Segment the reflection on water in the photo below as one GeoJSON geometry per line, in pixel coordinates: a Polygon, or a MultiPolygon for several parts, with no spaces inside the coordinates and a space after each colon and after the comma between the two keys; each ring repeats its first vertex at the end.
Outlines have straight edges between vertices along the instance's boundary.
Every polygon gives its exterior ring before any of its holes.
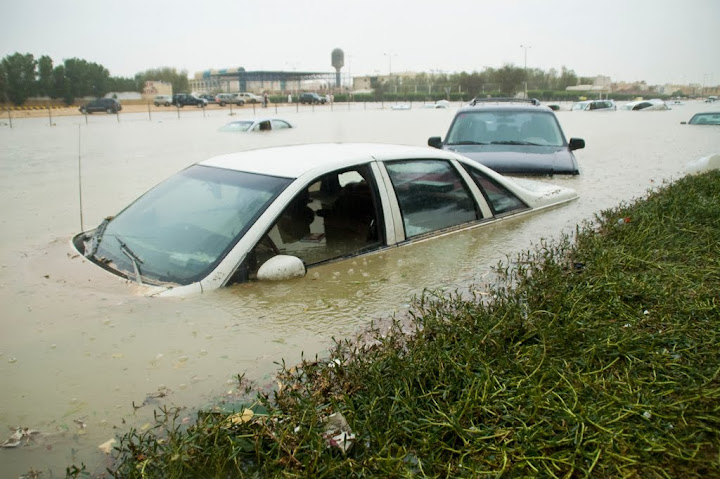
{"type": "MultiPolygon", "coordinates": [[[[157,299],[134,296],[131,287],[73,255],[68,239],[80,230],[80,181],[82,177],[83,228],[89,229],[174,172],[210,156],[243,149],[318,141],[368,141],[425,145],[429,136],[444,135],[455,110],[414,109],[409,111],[356,107],[349,111],[340,106],[301,111],[291,108],[277,113],[296,125],[296,129],[265,134],[223,134],[216,130],[230,119],[225,111],[191,112],[154,114],[150,122],[146,115],[101,116],[56,118],[52,128],[46,119],[25,119],[0,128],[0,199],[3,205],[0,268],[0,332],[0,432],[23,426],[43,432],[27,447],[0,450],[0,461],[6,477],[16,477],[32,468],[60,473],[71,463],[100,467],[104,458],[96,446],[134,425],[140,427],[152,417],[152,408],[159,405],[200,406],[234,387],[234,377],[240,373],[262,385],[269,384],[280,360],[291,364],[325,352],[334,338],[348,337],[372,321],[403,313],[414,296],[426,289],[460,290],[484,283],[492,266],[539,241],[570,230],[599,210],[640,196],[666,178],[678,178],[687,162],[720,151],[720,128],[700,128],[679,124],[708,105],[688,104],[667,112],[557,112],[567,136],[584,137],[588,148],[577,152],[582,175],[548,180],[578,189],[580,199],[562,207],[378,254],[314,268],[303,280],[265,284],[242,284],[208,294],[180,299],[157,299]]],[[[243,110],[236,118],[252,114],[243,110]]]]}

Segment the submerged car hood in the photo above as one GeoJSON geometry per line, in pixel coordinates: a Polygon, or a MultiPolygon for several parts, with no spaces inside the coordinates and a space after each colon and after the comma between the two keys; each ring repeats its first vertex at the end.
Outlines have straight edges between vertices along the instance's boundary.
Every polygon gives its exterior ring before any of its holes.
{"type": "Polygon", "coordinates": [[[492,169],[502,174],[552,175],[557,174],[579,174],[578,164],[572,152],[565,146],[501,145],[445,145],[443,149],[450,150],[467,157],[492,169]]]}

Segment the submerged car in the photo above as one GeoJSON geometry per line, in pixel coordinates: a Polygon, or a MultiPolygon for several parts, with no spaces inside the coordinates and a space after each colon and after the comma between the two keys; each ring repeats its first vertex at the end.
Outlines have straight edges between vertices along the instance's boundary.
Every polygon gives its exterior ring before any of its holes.
{"type": "Polygon", "coordinates": [[[613,111],[617,109],[616,103],[612,100],[586,100],[574,103],[571,108],[571,111],[613,111]]]}
{"type": "Polygon", "coordinates": [[[460,109],[456,114],[443,141],[440,136],[428,138],[428,145],[440,149],[454,151],[503,174],[543,175],[564,174],[579,175],[579,166],[572,151],[586,147],[584,140],[579,138],[571,138],[568,143],[553,110],[534,99],[524,100],[514,99],[475,99],[467,106],[460,109]]]}
{"type": "Polygon", "coordinates": [[[687,122],[681,122],[681,124],[702,125],[720,125],[720,112],[700,112],[702,113],[697,113],[687,122]]]}
{"type": "Polygon", "coordinates": [[[144,295],[183,295],[211,290],[235,283],[260,280],[281,280],[304,276],[308,267],[375,252],[459,230],[494,224],[502,219],[531,213],[570,201],[578,197],[574,190],[527,179],[510,179],[452,152],[422,147],[373,144],[313,144],[257,149],[215,157],[188,167],[150,190],[115,216],[107,218],[95,229],[77,234],[72,241],[74,248],[92,263],[131,283],[144,295]]]}
{"type": "Polygon", "coordinates": [[[230,122],[220,128],[220,131],[227,132],[241,132],[264,131],[288,129],[293,127],[291,123],[283,119],[277,118],[258,118],[260,119],[238,120],[230,122]]]}
{"type": "Polygon", "coordinates": [[[645,111],[666,110],[670,109],[665,101],[660,99],[652,99],[650,100],[641,100],[629,102],[623,105],[621,108],[623,110],[640,111],[641,110],[645,111]]]}

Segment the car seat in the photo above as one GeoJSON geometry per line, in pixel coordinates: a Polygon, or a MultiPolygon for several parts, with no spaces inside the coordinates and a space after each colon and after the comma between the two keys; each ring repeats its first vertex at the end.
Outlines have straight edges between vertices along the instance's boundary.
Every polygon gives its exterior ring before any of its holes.
{"type": "Polygon", "coordinates": [[[328,247],[335,249],[342,254],[351,253],[377,241],[378,234],[375,225],[375,212],[371,192],[367,180],[346,184],[340,191],[330,210],[325,215],[325,233],[328,247]]]}

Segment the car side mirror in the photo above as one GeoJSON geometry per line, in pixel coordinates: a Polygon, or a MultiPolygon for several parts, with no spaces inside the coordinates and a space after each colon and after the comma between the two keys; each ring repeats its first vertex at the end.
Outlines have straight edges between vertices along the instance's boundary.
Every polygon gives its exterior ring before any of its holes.
{"type": "Polygon", "coordinates": [[[428,145],[432,147],[440,149],[442,146],[442,141],[441,137],[437,136],[439,137],[430,137],[428,140],[428,145]]]}
{"type": "Polygon", "coordinates": [[[298,257],[287,255],[276,255],[268,260],[259,267],[257,274],[257,279],[263,281],[273,281],[286,280],[305,276],[306,270],[304,263],[298,257]]]}
{"type": "Polygon", "coordinates": [[[569,142],[569,148],[571,151],[585,148],[585,143],[584,139],[578,138],[571,138],[569,142]]]}

